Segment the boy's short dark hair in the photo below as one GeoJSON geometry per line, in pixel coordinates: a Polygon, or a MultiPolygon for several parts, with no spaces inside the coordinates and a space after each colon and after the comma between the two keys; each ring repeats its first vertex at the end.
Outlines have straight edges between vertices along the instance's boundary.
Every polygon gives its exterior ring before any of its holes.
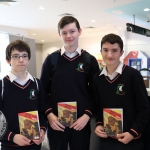
{"type": "Polygon", "coordinates": [[[107,42],[113,44],[117,43],[119,46],[122,52],[123,48],[123,42],[120,36],[119,36],[115,34],[111,33],[112,34],[108,34],[103,37],[101,41],[101,47],[102,49],[102,45],[107,42]]]}
{"type": "Polygon", "coordinates": [[[58,24],[58,33],[60,33],[60,29],[61,29],[66,25],[72,23],[76,22],[75,23],[78,30],[79,32],[80,28],[80,25],[77,19],[71,16],[66,16],[62,18],[61,19],[58,24]]]}
{"type": "Polygon", "coordinates": [[[30,60],[31,55],[31,51],[29,45],[24,41],[20,40],[16,40],[12,42],[7,46],[6,51],[6,60],[9,60],[10,62],[11,58],[11,54],[13,50],[18,50],[16,51],[23,52],[24,51],[28,53],[28,57],[30,60]]]}

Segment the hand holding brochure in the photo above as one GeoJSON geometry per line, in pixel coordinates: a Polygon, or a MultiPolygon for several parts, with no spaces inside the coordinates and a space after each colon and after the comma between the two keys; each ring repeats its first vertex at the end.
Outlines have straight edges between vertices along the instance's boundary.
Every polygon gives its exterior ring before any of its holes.
{"type": "Polygon", "coordinates": [[[123,111],[122,109],[106,108],[104,109],[103,110],[103,115],[104,125],[104,129],[107,135],[113,137],[117,136],[117,134],[119,134],[123,133],[123,111]]]}
{"type": "Polygon", "coordinates": [[[59,121],[62,125],[67,126],[69,126],[77,120],[77,107],[76,102],[59,102],[58,105],[58,115],[59,121]]]}
{"type": "Polygon", "coordinates": [[[38,111],[28,111],[30,112],[26,112],[18,113],[19,124],[20,128],[20,134],[23,135],[29,139],[34,140],[39,139],[40,137],[40,131],[39,122],[38,111]]]}

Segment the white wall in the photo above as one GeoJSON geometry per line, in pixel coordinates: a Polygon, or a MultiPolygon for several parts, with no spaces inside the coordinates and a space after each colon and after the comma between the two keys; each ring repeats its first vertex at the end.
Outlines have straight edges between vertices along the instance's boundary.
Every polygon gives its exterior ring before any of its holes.
{"type": "Polygon", "coordinates": [[[104,35],[96,35],[98,36],[94,36],[82,38],[79,39],[79,46],[88,52],[92,54],[95,54],[100,53],[100,48],[101,50],[100,46],[100,42],[103,36],[104,35]]]}
{"type": "Polygon", "coordinates": [[[52,42],[43,44],[42,49],[42,63],[44,61],[48,54],[49,54],[61,48],[62,46],[62,42],[60,41],[56,41],[58,42],[52,42]]]}
{"type": "Polygon", "coordinates": [[[126,52],[128,53],[133,50],[142,51],[146,52],[150,57],[150,37],[148,37],[138,34],[130,32],[127,32],[127,41],[125,47],[126,52]]]}
{"type": "Polygon", "coordinates": [[[42,44],[36,44],[36,68],[37,78],[40,78],[41,69],[42,65],[42,44]]]}

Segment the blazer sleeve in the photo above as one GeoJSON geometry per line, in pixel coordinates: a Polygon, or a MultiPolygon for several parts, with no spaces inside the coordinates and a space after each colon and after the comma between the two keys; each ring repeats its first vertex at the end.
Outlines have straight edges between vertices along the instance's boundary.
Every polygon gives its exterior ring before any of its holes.
{"type": "Polygon", "coordinates": [[[91,56],[90,66],[90,70],[88,76],[88,90],[90,98],[86,109],[85,111],[85,115],[86,113],[90,118],[93,114],[94,116],[96,111],[96,103],[94,94],[93,85],[93,78],[95,74],[99,71],[99,68],[98,63],[95,57],[93,56],[91,56]]]}
{"type": "Polygon", "coordinates": [[[40,125],[40,129],[43,129],[45,132],[47,128],[47,120],[45,116],[45,111],[46,107],[45,109],[46,105],[44,99],[44,92],[42,84],[40,80],[38,80],[39,89],[38,98],[38,109],[39,119],[40,125]]]}
{"type": "Polygon", "coordinates": [[[49,55],[45,60],[42,66],[41,75],[40,79],[42,83],[44,91],[44,99],[46,107],[45,106],[45,111],[46,117],[49,113],[53,112],[52,107],[50,101],[50,96],[51,82],[51,78],[50,80],[51,74],[51,69],[49,68],[53,67],[51,65],[51,55],[49,55]]]}
{"type": "Polygon", "coordinates": [[[137,110],[135,118],[133,121],[132,127],[131,128],[129,132],[132,135],[136,138],[140,136],[145,128],[149,119],[149,106],[148,97],[146,89],[143,78],[142,77],[140,73],[136,70],[133,75],[132,80],[132,90],[135,101],[136,109],[137,110]]]}
{"type": "Polygon", "coordinates": [[[93,83],[93,87],[95,98],[96,103],[95,101],[95,103],[97,108],[96,115],[96,126],[101,125],[103,125],[103,113],[101,105],[100,91],[99,91],[97,82],[100,72],[98,72],[98,73],[94,75],[93,83]]]}

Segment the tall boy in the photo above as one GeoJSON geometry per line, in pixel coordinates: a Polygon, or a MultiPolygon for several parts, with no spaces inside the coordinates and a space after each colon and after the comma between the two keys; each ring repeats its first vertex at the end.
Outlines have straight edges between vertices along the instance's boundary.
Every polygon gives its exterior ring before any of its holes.
{"type": "Polygon", "coordinates": [[[64,45],[59,51],[59,55],[57,64],[56,69],[53,76],[52,81],[50,80],[52,72],[51,71],[51,60],[53,53],[46,58],[42,68],[41,80],[43,84],[45,92],[47,104],[47,109],[46,114],[49,122],[48,133],[49,142],[51,150],[67,150],[68,144],[69,142],[70,150],[89,150],[90,140],[90,118],[92,115],[91,101],[94,101],[92,94],[92,79],[94,75],[99,69],[96,59],[78,46],[78,39],[81,34],[81,29],[79,23],[75,17],[69,16],[65,16],[59,21],[58,26],[58,32],[61,39],[64,45]],[[57,102],[73,102],[77,102],[77,120],[69,127],[65,127],[58,121],[58,117],[57,102]],[[86,66],[84,59],[85,52],[90,58],[90,62],[89,66],[86,66]],[[86,67],[89,67],[88,74],[86,68],[86,67]]]}
{"type": "Polygon", "coordinates": [[[108,34],[103,37],[101,43],[101,52],[103,59],[106,63],[106,67],[101,71],[94,75],[94,88],[95,94],[99,103],[99,110],[96,121],[96,126],[95,133],[100,137],[101,141],[101,150],[107,150],[109,149],[114,150],[143,150],[143,144],[140,136],[145,127],[149,117],[149,109],[148,98],[146,90],[143,79],[139,71],[123,64],[120,59],[123,53],[123,42],[121,38],[117,35],[113,34],[108,34]],[[108,137],[104,130],[103,113],[103,108],[114,108],[114,109],[118,108],[123,110],[123,133],[118,135],[114,138],[108,137]]]}
{"type": "Polygon", "coordinates": [[[3,94],[0,97],[0,102],[2,105],[2,110],[6,118],[7,122],[7,131],[1,141],[1,150],[40,150],[41,146],[41,142],[43,141],[46,128],[46,122],[44,113],[45,109],[44,99],[44,95],[41,83],[39,79],[34,79],[27,70],[27,66],[29,65],[29,61],[31,57],[31,53],[30,48],[26,42],[19,40],[17,40],[12,42],[7,46],[6,51],[6,59],[8,63],[11,67],[11,72],[6,76],[0,81],[0,91],[3,90],[3,94]],[[40,139],[38,140],[34,140],[32,141],[20,134],[19,122],[18,117],[18,113],[24,112],[28,112],[29,111],[38,111],[40,127],[40,139]],[[4,85],[4,89],[2,89],[2,80],[3,80],[4,85]],[[31,94],[31,91],[35,92],[31,94]]]}

